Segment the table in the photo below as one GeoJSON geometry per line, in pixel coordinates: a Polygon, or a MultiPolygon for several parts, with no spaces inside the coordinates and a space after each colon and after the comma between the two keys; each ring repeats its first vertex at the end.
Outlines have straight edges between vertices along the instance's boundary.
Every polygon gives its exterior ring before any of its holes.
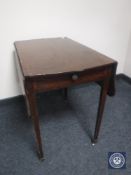
{"type": "Polygon", "coordinates": [[[98,109],[96,122],[94,136],[91,140],[94,145],[97,142],[105,104],[107,94],[111,96],[115,95],[115,77],[117,65],[116,61],[100,53],[77,42],[65,37],[66,38],[57,38],[35,39],[31,40],[17,41],[14,43],[16,50],[18,65],[19,72],[21,85],[23,92],[25,96],[27,106],[28,114],[32,118],[37,146],[38,153],[40,159],[44,158],[42,146],[41,134],[40,133],[39,116],[37,108],[36,95],[38,93],[51,90],[60,89],[65,89],[65,95],[67,95],[67,88],[70,86],[79,84],[83,83],[94,82],[98,83],[101,87],[98,109]]]}

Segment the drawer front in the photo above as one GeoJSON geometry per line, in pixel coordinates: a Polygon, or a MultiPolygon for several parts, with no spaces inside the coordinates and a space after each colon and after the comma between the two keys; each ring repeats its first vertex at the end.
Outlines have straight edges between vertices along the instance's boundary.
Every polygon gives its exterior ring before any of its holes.
{"type": "Polygon", "coordinates": [[[82,72],[71,73],[67,75],[63,76],[58,76],[55,78],[49,78],[41,80],[35,80],[33,83],[33,91],[37,93],[38,92],[42,92],[52,90],[63,88],[65,88],[74,85],[90,82],[95,81],[105,80],[104,79],[112,76],[112,73],[111,68],[106,68],[106,69],[94,71],[82,72]]]}

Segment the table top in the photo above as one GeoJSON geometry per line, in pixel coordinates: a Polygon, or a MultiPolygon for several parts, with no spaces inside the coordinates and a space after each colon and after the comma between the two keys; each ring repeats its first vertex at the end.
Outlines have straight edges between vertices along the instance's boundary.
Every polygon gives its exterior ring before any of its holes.
{"type": "Polygon", "coordinates": [[[48,38],[46,39],[35,39],[31,40],[17,41],[14,43],[23,74],[26,77],[43,76],[51,74],[55,74],[71,72],[77,72],[99,67],[114,63],[115,61],[112,59],[98,52],[79,43],[68,38],[48,38]]]}

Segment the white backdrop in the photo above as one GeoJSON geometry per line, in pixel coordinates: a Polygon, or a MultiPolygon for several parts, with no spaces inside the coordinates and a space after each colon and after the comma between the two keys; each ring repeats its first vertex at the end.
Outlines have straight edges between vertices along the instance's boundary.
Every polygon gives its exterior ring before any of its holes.
{"type": "Polygon", "coordinates": [[[27,0],[0,0],[0,99],[11,97],[20,94],[14,61],[13,54],[14,49],[13,42],[17,40],[48,37],[67,36],[82,43],[99,51],[115,59],[119,62],[118,73],[124,72],[124,63],[127,56],[128,43],[130,31],[131,23],[131,0],[27,0]]]}
{"type": "Polygon", "coordinates": [[[130,34],[129,40],[127,53],[125,63],[124,69],[124,73],[127,74],[131,79],[131,31],[130,34]]]}

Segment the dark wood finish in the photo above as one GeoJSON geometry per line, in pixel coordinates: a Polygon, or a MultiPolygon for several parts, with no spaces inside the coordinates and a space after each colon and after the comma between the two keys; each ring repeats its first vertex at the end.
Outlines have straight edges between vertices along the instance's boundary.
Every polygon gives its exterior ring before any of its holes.
{"type": "Polygon", "coordinates": [[[26,87],[25,89],[25,95],[24,95],[27,109],[28,118],[32,117],[31,116],[31,111],[29,101],[29,92],[28,94],[26,87]]]}
{"type": "Polygon", "coordinates": [[[102,120],[104,108],[105,103],[106,99],[107,91],[108,93],[109,82],[109,78],[105,79],[103,82],[102,80],[101,89],[100,96],[98,110],[97,115],[97,119],[96,123],[94,136],[92,140],[92,143],[96,143],[97,141],[100,128],[100,127],[102,120]]]}
{"type": "Polygon", "coordinates": [[[43,155],[42,144],[40,132],[39,119],[38,113],[37,109],[36,102],[35,94],[31,94],[30,92],[29,99],[29,100],[31,108],[32,119],[35,131],[36,139],[36,141],[38,149],[36,150],[38,150],[38,154],[41,160],[43,157],[43,155]]]}
{"type": "Polygon", "coordinates": [[[18,56],[19,57],[23,73],[25,77],[42,76],[58,74],[68,72],[82,71],[90,69],[95,67],[99,67],[104,65],[111,64],[114,62],[112,59],[110,59],[104,55],[99,53],[98,52],[91,49],[67,38],[55,38],[53,39],[42,39],[23,41],[19,41],[15,42],[15,44],[18,56]]]}
{"type": "Polygon", "coordinates": [[[28,113],[31,115],[33,122],[39,154],[41,159],[43,157],[42,144],[40,133],[39,121],[39,117],[36,104],[36,97],[35,99],[36,94],[40,92],[58,89],[63,88],[65,93],[65,97],[67,97],[67,88],[72,85],[75,85],[94,81],[99,83],[101,86],[101,91],[97,119],[93,142],[96,142],[99,132],[103,114],[104,106],[106,98],[106,94],[113,95],[115,94],[115,89],[114,80],[116,72],[117,62],[110,58],[98,52],[67,38],[51,38],[49,39],[39,39],[35,40],[19,41],[15,42],[15,46],[18,58],[20,69],[21,67],[22,80],[24,85],[26,100],[27,98],[28,113]]]}

